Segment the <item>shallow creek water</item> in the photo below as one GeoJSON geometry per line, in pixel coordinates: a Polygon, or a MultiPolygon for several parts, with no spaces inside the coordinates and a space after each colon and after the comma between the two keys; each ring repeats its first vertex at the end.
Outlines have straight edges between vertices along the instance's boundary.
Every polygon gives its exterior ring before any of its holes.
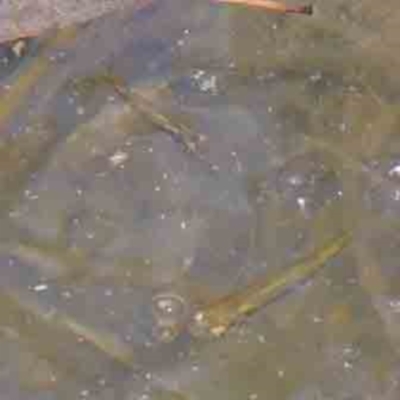
{"type": "Polygon", "coordinates": [[[157,0],[145,8],[110,13],[85,24],[46,32],[39,37],[22,42],[22,53],[17,55],[6,45],[2,47],[0,114],[0,258],[2,273],[0,292],[0,395],[6,399],[237,400],[343,400],[356,399],[397,400],[400,395],[400,293],[398,260],[400,255],[400,182],[398,40],[395,33],[400,17],[394,2],[318,0],[313,17],[273,15],[244,7],[212,4],[205,1],[157,0]]]}

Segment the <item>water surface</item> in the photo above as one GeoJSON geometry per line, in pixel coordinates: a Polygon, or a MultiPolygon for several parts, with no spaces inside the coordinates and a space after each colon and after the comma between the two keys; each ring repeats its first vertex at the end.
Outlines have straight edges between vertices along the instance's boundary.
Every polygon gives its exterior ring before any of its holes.
{"type": "Polygon", "coordinates": [[[0,151],[2,299],[0,310],[0,392],[9,399],[245,399],[326,400],[371,399],[396,400],[399,395],[399,291],[397,262],[399,255],[399,148],[397,27],[400,16],[393,1],[381,5],[367,1],[318,0],[313,18],[273,15],[240,7],[218,6],[202,1],[162,0],[139,12],[110,15],[78,27],[37,38],[23,57],[4,67],[0,113],[1,135],[0,151]],[[208,302],[238,291],[250,282],[288,272],[293,264],[343,231],[351,233],[351,244],[309,280],[235,326],[220,338],[209,339],[193,336],[188,328],[192,314],[208,302]]]}

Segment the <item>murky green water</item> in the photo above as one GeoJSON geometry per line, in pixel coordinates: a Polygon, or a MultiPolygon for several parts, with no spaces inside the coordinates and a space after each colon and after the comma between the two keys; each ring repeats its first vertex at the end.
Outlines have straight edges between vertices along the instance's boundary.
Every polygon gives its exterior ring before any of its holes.
{"type": "Polygon", "coordinates": [[[314,17],[272,15],[242,7],[216,6],[204,1],[162,0],[136,13],[112,14],[83,26],[38,38],[24,57],[3,68],[0,104],[0,256],[2,271],[0,298],[0,394],[7,399],[86,399],[351,400],[360,399],[397,400],[400,395],[400,300],[399,269],[400,217],[399,66],[397,27],[400,15],[394,2],[318,0],[314,17]],[[228,314],[234,320],[220,336],[220,325],[212,325],[208,336],[198,334],[195,323],[222,323],[228,314]],[[298,268],[300,279],[289,278],[298,261],[306,257],[305,265],[319,263],[311,277],[298,268]],[[271,282],[287,291],[259,309],[267,300],[271,282]],[[351,237],[334,251],[337,238],[344,232],[351,237]],[[262,287],[265,299],[254,295],[262,287]]]}

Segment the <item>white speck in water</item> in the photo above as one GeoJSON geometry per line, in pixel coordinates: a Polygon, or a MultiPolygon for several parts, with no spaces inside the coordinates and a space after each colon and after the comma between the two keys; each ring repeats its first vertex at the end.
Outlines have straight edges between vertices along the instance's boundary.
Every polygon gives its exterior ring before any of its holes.
{"type": "Polygon", "coordinates": [[[38,284],[33,287],[33,289],[35,292],[39,292],[46,291],[48,289],[48,285],[46,284],[38,284]]]}
{"type": "Polygon", "coordinates": [[[200,369],[198,365],[195,364],[191,366],[191,370],[194,372],[198,372],[200,369]]]}
{"type": "Polygon", "coordinates": [[[313,324],[314,323],[319,323],[323,322],[323,318],[322,318],[319,316],[316,315],[312,317],[313,324]]]}
{"type": "Polygon", "coordinates": [[[266,337],[263,335],[261,334],[257,336],[257,338],[258,342],[263,344],[266,343],[266,337]]]}
{"type": "Polygon", "coordinates": [[[89,394],[90,393],[89,390],[85,389],[81,391],[80,394],[81,397],[87,397],[89,394]]]}
{"type": "Polygon", "coordinates": [[[113,290],[111,289],[106,289],[104,293],[105,295],[105,296],[109,297],[113,295],[113,290]]]}
{"type": "Polygon", "coordinates": [[[392,311],[396,313],[400,313],[400,300],[398,299],[390,299],[388,303],[389,307],[393,310],[392,311]]]}
{"type": "Polygon", "coordinates": [[[106,384],[106,380],[104,378],[100,378],[98,381],[99,386],[100,386],[104,387],[106,384]]]}
{"type": "Polygon", "coordinates": [[[112,166],[116,167],[120,165],[125,162],[128,158],[128,154],[125,152],[120,151],[116,151],[113,155],[109,157],[109,160],[112,165],[112,166]]]}
{"type": "Polygon", "coordinates": [[[285,374],[285,371],[283,369],[279,369],[277,372],[279,378],[283,378],[285,374]]]}
{"type": "Polygon", "coordinates": [[[39,198],[39,196],[38,195],[33,193],[28,189],[27,188],[24,192],[25,197],[26,197],[31,200],[35,200],[39,198]]]}
{"type": "Polygon", "coordinates": [[[257,393],[251,393],[248,397],[249,400],[258,400],[259,396],[257,393]]]}
{"type": "Polygon", "coordinates": [[[290,185],[295,186],[299,186],[303,181],[301,177],[302,176],[297,175],[293,175],[289,177],[288,182],[290,185]]]}
{"type": "Polygon", "coordinates": [[[391,177],[396,177],[400,178],[400,164],[398,165],[396,165],[389,170],[388,175],[391,177]]]}
{"type": "Polygon", "coordinates": [[[346,361],[343,363],[344,368],[347,369],[351,369],[353,366],[350,362],[346,361]]]}
{"type": "Polygon", "coordinates": [[[309,79],[310,79],[311,82],[317,82],[321,80],[322,78],[322,73],[319,71],[315,72],[314,74],[310,75],[309,79]]]}
{"type": "Polygon", "coordinates": [[[197,312],[194,317],[194,320],[198,323],[202,323],[204,320],[204,313],[202,312],[197,312]]]}
{"type": "Polygon", "coordinates": [[[80,115],[81,116],[85,114],[85,108],[81,106],[79,107],[77,107],[76,111],[77,115],[80,115]]]}
{"type": "Polygon", "coordinates": [[[208,141],[208,140],[207,136],[203,134],[199,134],[198,137],[198,143],[204,143],[208,141]]]}
{"type": "Polygon", "coordinates": [[[167,180],[168,178],[168,174],[164,172],[162,176],[164,180],[167,180]]]}
{"type": "Polygon", "coordinates": [[[183,261],[183,264],[184,268],[188,269],[189,268],[193,265],[193,258],[191,257],[185,257],[183,261]]]}
{"type": "Polygon", "coordinates": [[[165,220],[166,216],[164,213],[161,213],[160,215],[160,219],[163,220],[165,220]]]}
{"type": "Polygon", "coordinates": [[[17,56],[18,58],[22,57],[26,50],[27,44],[25,40],[19,40],[12,46],[12,50],[16,57],[17,56]]]}
{"type": "Polygon", "coordinates": [[[396,189],[393,193],[393,200],[398,201],[400,200],[400,189],[396,189]]]}
{"type": "Polygon", "coordinates": [[[305,212],[306,210],[306,204],[307,202],[305,198],[301,197],[297,198],[297,203],[302,212],[305,212]]]}
{"type": "Polygon", "coordinates": [[[345,346],[343,349],[343,354],[348,355],[353,354],[355,352],[353,348],[350,346],[345,346]]]}
{"type": "Polygon", "coordinates": [[[161,187],[157,185],[157,187],[156,185],[154,189],[156,192],[160,192],[161,188],[161,187]]]}
{"type": "Polygon", "coordinates": [[[9,218],[13,219],[14,218],[18,218],[21,214],[20,212],[16,211],[10,211],[8,214],[9,218]]]}
{"type": "Polygon", "coordinates": [[[274,79],[276,76],[276,72],[272,71],[269,71],[266,76],[267,76],[268,79],[274,79]]]}
{"type": "Polygon", "coordinates": [[[202,81],[199,86],[201,91],[203,92],[207,92],[216,93],[217,91],[217,79],[215,75],[213,75],[208,78],[203,80],[202,81]]]}
{"type": "Polygon", "coordinates": [[[72,295],[70,291],[63,291],[62,293],[61,291],[61,296],[66,299],[68,299],[72,298],[72,295]]]}
{"type": "Polygon", "coordinates": [[[342,132],[347,132],[347,125],[343,122],[339,124],[339,130],[342,132]]]}
{"type": "Polygon", "coordinates": [[[313,82],[317,82],[321,80],[322,79],[322,75],[320,71],[315,72],[314,74],[310,75],[310,81],[313,82]]]}
{"type": "Polygon", "coordinates": [[[187,224],[186,221],[182,221],[180,225],[181,229],[184,230],[187,228],[187,224]]]}
{"type": "Polygon", "coordinates": [[[205,71],[201,70],[198,70],[194,72],[192,76],[193,79],[197,80],[204,76],[205,75],[205,71]]]}
{"type": "Polygon", "coordinates": [[[272,106],[268,106],[267,111],[269,112],[267,113],[272,113],[273,111],[273,107],[272,106]]]}
{"type": "Polygon", "coordinates": [[[192,75],[192,79],[197,83],[200,90],[200,91],[205,92],[209,92],[213,94],[217,94],[217,77],[214,75],[209,75],[203,70],[195,70],[192,75]]]}
{"type": "Polygon", "coordinates": [[[239,159],[238,160],[238,156],[236,152],[232,150],[231,155],[235,160],[236,169],[238,173],[241,173],[243,170],[242,165],[239,159]]]}
{"type": "Polygon", "coordinates": [[[349,85],[347,88],[349,92],[356,93],[360,90],[357,89],[357,87],[353,86],[354,85],[349,85]]]}
{"type": "Polygon", "coordinates": [[[78,217],[74,217],[71,222],[74,226],[79,226],[80,224],[80,219],[78,217]]]}
{"type": "Polygon", "coordinates": [[[148,153],[153,153],[153,151],[154,151],[152,147],[150,147],[147,149],[148,153]]]}
{"type": "Polygon", "coordinates": [[[59,51],[57,54],[59,60],[62,60],[66,58],[67,57],[67,53],[64,51],[59,51]]]}

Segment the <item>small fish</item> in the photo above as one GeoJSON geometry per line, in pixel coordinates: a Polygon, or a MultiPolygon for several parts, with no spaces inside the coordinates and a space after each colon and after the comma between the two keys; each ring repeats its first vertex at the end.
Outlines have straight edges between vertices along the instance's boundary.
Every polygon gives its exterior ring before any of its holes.
{"type": "Polygon", "coordinates": [[[297,285],[309,279],[326,264],[329,260],[335,256],[348,244],[350,239],[349,234],[343,234],[333,240],[315,253],[304,260],[297,263],[291,268],[280,276],[272,280],[268,277],[264,279],[260,278],[238,291],[211,302],[212,303],[206,305],[195,313],[189,330],[193,336],[206,338],[219,337],[226,333],[228,329],[243,319],[243,318],[256,312],[264,306],[297,285]]]}
{"type": "Polygon", "coordinates": [[[214,0],[218,3],[236,4],[253,7],[263,8],[269,11],[286,14],[291,13],[297,14],[312,15],[313,13],[313,6],[311,5],[290,6],[276,1],[270,0],[214,0]]]}

